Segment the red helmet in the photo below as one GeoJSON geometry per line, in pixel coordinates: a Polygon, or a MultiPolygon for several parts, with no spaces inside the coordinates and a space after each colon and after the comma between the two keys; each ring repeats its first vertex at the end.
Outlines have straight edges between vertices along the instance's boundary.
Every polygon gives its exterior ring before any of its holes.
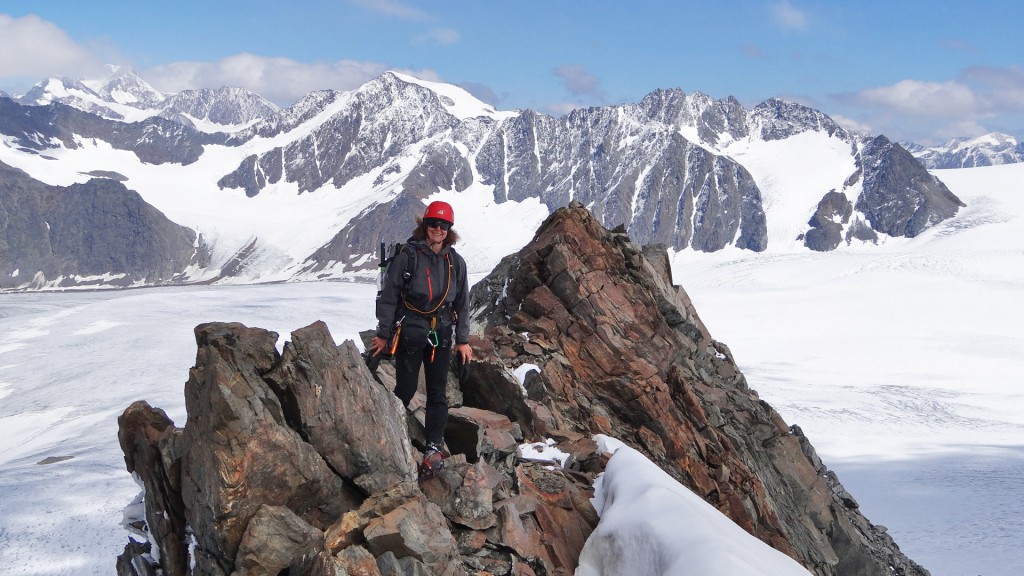
{"type": "Polygon", "coordinates": [[[423,219],[434,218],[444,220],[454,225],[454,215],[452,207],[448,203],[441,201],[434,201],[428,205],[424,214],[423,219]]]}

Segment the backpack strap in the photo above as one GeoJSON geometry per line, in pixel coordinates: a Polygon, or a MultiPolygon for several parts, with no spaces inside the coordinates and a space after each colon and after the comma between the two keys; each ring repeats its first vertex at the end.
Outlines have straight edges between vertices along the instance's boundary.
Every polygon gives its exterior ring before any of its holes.
{"type": "Polygon", "coordinates": [[[403,280],[402,297],[404,301],[415,273],[417,262],[417,249],[406,244],[401,244],[398,250],[407,252],[406,270],[403,273],[403,280]]]}

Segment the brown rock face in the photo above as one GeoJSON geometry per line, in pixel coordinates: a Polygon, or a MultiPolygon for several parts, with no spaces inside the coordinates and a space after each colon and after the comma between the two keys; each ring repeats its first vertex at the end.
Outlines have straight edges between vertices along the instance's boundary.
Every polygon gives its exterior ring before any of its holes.
{"type": "Polygon", "coordinates": [[[373,379],[351,341],[336,345],[322,321],[295,331],[280,356],[275,349],[277,334],[237,324],[208,323],[195,328],[198,353],[185,388],[188,422],[178,430],[163,412],[140,401],[129,406],[119,419],[119,437],[129,471],[137,473],[144,483],[146,514],[131,527],[147,541],[131,541],[116,564],[119,575],[260,575],[429,574],[458,576],[486,571],[497,574],[572,574],[586,537],[598,522],[589,500],[593,475],[566,476],[559,482],[566,495],[553,512],[541,493],[519,492],[519,476],[567,474],[517,459],[519,428],[503,415],[473,408],[453,408],[452,444],[466,447],[450,457],[438,477],[417,484],[415,476],[416,455],[408,432],[421,429],[421,423],[406,414],[390,390],[389,370],[381,370],[388,387],[373,379]],[[519,534],[495,529],[499,515],[530,530],[530,546],[519,546],[519,534]],[[541,526],[552,526],[551,517],[559,524],[546,537],[541,526]],[[559,537],[562,525],[571,527],[570,538],[559,537]],[[514,519],[508,512],[511,501],[517,505],[514,519]]]}
{"type": "Polygon", "coordinates": [[[181,484],[188,522],[199,545],[195,559],[197,567],[208,574],[230,574],[242,537],[251,519],[262,505],[287,507],[309,524],[322,530],[348,509],[358,505],[357,494],[330,467],[323,457],[294,430],[285,425],[282,403],[263,377],[280,361],[275,348],[277,334],[236,324],[204,324],[196,328],[197,360],[185,387],[186,407],[189,413],[182,437],[181,484]]]}
{"type": "Polygon", "coordinates": [[[633,446],[759,539],[794,558],[816,574],[924,574],[928,573],[904,556],[883,529],[876,528],[861,515],[833,475],[820,463],[806,438],[792,433],[776,412],[748,388],[727,347],[711,338],[683,289],[673,286],[666,252],[658,249],[641,250],[620,231],[607,231],[579,204],[555,212],[542,226],[532,242],[515,255],[506,258],[491,275],[476,285],[473,294],[475,344],[487,351],[473,386],[462,388],[467,405],[507,413],[530,438],[560,430],[611,435],[633,446]],[[539,373],[525,380],[529,397],[522,398],[508,374],[523,363],[540,367],[539,373]]]}
{"type": "Polygon", "coordinates": [[[581,549],[599,520],[591,504],[593,480],[607,461],[591,437],[602,432],[627,442],[754,535],[798,560],[816,575],[923,576],[928,573],[904,556],[884,531],[869,523],[796,426],[791,428],[747,386],[727,347],[711,338],[682,289],[673,286],[665,251],[638,249],[622,232],[605,230],[578,204],[555,212],[523,250],[507,259],[473,290],[473,345],[478,357],[460,388],[454,375],[449,380],[450,417],[445,439],[451,455],[436,477],[417,483],[414,468],[423,444],[422,397],[415,397],[407,413],[393,396],[394,370],[386,362],[371,376],[351,341],[337,346],[321,321],[295,331],[280,355],[274,333],[237,324],[207,323],[196,327],[197,356],[184,390],[189,420],[177,429],[163,412],[138,401],[119,418],[119,436],[127,467],[144,482],[146,514],[130,527],[146,541],[131,540],[116,564],[120,576],[367,575],[472,575],[567,576],[575,572],[581,549]],[[569,458],[564,467],[522,460],[517,445],[551,439],[569,458]],[[512,373],[525,365],[533,366],[521,384],[512,373]]]}
{"type": "Polygon", "coordinates": [[[317,322],[310,326],[293,332],[291,341],[285,344],[282,361],[266,377],[286,398],[293,398],[295,411],[291,416],[302,435],[325,459],[334,471],[350,479],[367,494],[377,493],[399,482],[414,480],[416,476],[416,463],[405,425],[403,407],[395,395],[382,387],[367,385],[368,371],[358,369],[363,364],[358,351],[351,343],[339,347],[332,340],[324,322],[317,322]],[[381,418],[381,411],[392,411],[392,417],[381,418]]]}

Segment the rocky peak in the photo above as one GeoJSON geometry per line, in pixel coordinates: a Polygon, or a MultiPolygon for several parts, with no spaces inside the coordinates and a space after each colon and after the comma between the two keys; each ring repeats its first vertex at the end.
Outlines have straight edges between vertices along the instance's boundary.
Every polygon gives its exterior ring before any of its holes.
{"type": "Polygon", "coordinates": [[[100,97],[94,90],[85,85],[82,81],[69,78],[62,77],[60,78],[49,78],[35,85],[19,99],[20,103],[34,105],[45,105],[51,102],[73,94],[90,97],[100,97]]]}
{"type": "Polygon", "coordinates": [[[117,69],[112,76],[98,88],[97,94],[109,101],[143,109],[155,109],[165,100],[166,96],[154,88],[133,70],[129,69],[117,69]]]}
{"type": "Polygon", "coordinates": [[[209,89],[187,90],[178,93],[166,99],[162,104],[161,116],[173,118],[183,115],[187,118],[206,120],[215,124],[229,126],[236,126],[249,124],[261,119],[271,117],[280,110],[277,106],[256,93],[240,88],[223,87],[213,90],[209,89]]]}
{"type": "Polygon", "coordinates": [[[644,97],[639,106],[648,119],[657,121],[667,126],[695,128],[698,140],[695,144],[702,144],[715,149],[731,140],[743,138],[748,134],[747,112],[737,100],[731,96],[720,100],[715,100],[711,97],[699,92],[687,95],[680,89],[668,90],[658,89],[644,97]]]}
{"type": "Polygon", "coordinates": [[[257,137],[269,138],[292,130],[311,120],[328,109],[337,102],[348,98],[347,93],[331,90],[322,90],[309,93],[287,109],[280,111],[276,114],[256,122],[253,126],[232,135],[227,144],[238,145],[257,137]]]}
{"type": "Polygon", "coordinates": [[[857,160],[863,179],[863,191],[857,200],[855,208],[865,215],[874,230],[896,237],[913,237],[937,223],[956,214],[965,204],[957,197],[937,178],[926,170],[907,150],[883,136],[879,136],[864,143],[857,160]],[[890,191],[895,189],[903,191],[901,195],[893,196],[890,191]]]}
{"type": "Polygon", "coordinates": [[[820,131],[849,142],[853,141],[851,135],[828,116],[818,110],[796,103],[776,98],[772,98],[763,102],[755,107],[751,113],[752,123],[757,127],[751,130],[760,138],[767,141],[780,140],[808,131],[820,131]]]}
{"type": "Polygon", "coordinates": [[[301,107],[286,112],[284,122],[262,124],[246,134],[246,138],[271,130],[297,126],[296,120],[305,121],[323,111],[324,116],[310,133],[283,146],[247,158],[232,172],[221,178],[217,184],[222,188],[243,188],[249,196],[255,196],[265,185],[284,181],[297,183],[300,193],[316,190],[329,183],[339,189],[354,178],[379,168],[403,156],[413,144],[454,128],[459,121],[448,112],[436,93],[415,83],[407,82],[392,73],[385,73],[350,94],[339,97],[328,94],[303,102],[301,107]]]}
{"type": "Polygon", "coordinates": [[[790,427],[746,385],[726,346],[712,339],[683,290],[673,285],[666,252],[659,248],[641,249],[620,230],[606,230],[581,204],[555,211],[528,246],[510,256],[472,290],[472,343],[479,358],[462,381],[449,377],[450,421],[444,437],[452,455],[440,476],[418,483],[413,478],[423,440],[423,396],[417,395],[407,413],[392,395],[394,369],[385,362],[372,377],[351,340],[336,346],[322,321],[295,331],[280,354],[275,349],[277,334],[236,324],[207,324],[196,327],[197,357],[185,387],[188,421],[180,430],[159,410],[138,401],[121,415],[119,436],[128,467],[144,483],[146,513],[130,525],[143,540],[132,540],[117,564],[120,575],[167,574],[223,575],[234,574],[509,574],[525,576],[573,574],[585,540],[599,521],[589,500],[592,482],[607,461],[590,437],[597,433],[612,435],[638,450],[753,535],[800,562],[816,575],[927,575],[901,553],[884,529],[870,524],[797,427],[790,427]],[[525,462],[518,445],[549,440],[570,456],[563,467],[525,462]],[[528,369],[523,385],[513,374],[528,369]]]}

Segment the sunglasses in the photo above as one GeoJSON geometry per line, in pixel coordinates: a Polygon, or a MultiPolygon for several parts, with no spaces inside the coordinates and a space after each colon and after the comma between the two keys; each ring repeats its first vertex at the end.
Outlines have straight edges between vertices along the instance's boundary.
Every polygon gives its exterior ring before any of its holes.
{"type": "Polygon", "coordinates": [[[444,231],[448,231],[452,225],[450,222],[444,220],[433,218],[428,218],[423,221],[425,225],[430,228],[439,228],[444,231]]]}

